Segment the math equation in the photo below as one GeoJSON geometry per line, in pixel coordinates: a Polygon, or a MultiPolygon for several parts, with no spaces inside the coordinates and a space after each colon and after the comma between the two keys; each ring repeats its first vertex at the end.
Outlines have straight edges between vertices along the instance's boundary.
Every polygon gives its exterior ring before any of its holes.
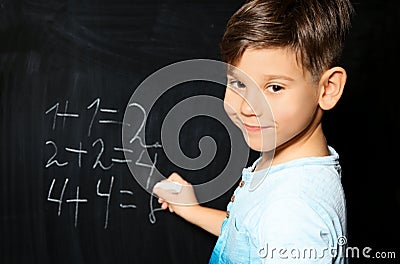
{"type": "MultiPolygon", "coordinates": [[[[97,98],[79,109],[72,109],[68,100],[56,102],[48,107],[44,113],[46,119],[49,123],[50,134],[55,136],[45,140],[44,145],[47,155],[44,165],[45,169],[55,168],[58,172],[72,166],[79,171],[83,166],[88,167],[92,170],[100,170],[110,175],[106,178],[98,177],[96,186],[92,186],[95,194],[90,196],[100,200],[105,203],[104,222],[103,228],[107,229],[110,223],[110,203],[113,196],[120,195],[119,200],[124,201],[119,203],[119,209],[124,210],[132,210],[137,209],[137,205],[134,201],[134,191],[127,188],[116,187],[115,182],[114,168],[129,163],[139,167],[144,168],[148,171],[146,185],[147,191],[151,186],[151,181],[157,162],[157,153],[154,154],[153,160],[144,162],[142,158],[144,153],[150,148],[162,148],[161,144],[157,142],[147,146],[141,134],[148,116],[141,104],[133,103],[128,105],[127,111],[137,111],[141,119],[134,125],[120,121],[120,110],[112,107],[103,107],[101,98],[97,98]],[[132,127],[132,135],[129,141],[133,148],[125,148],[121,145],[109,145],[101,136],[97,136],[93,129],[97,126],[123,126],[132,127]],[[68,145],[61,139],[59,143],[55,138],[61,138],[71,132],[66,128],[68,123],[78,122],[81,117],[86,122],[83,126],[81,121],[79,127],[86,130],[79,134],[83,137],[72,145],[68,145]],[[104,154],[106,149],[113,154],[106,158],[104,154]]],[[[81,190],[79,184],[72,185],[70,177],[59,178],[54,175],[50,180],[46,197],[48,202],[54,204],[57,216],[62,217],[63,207],[72,206],[74,212],[73,221],[75,228],[79,223],[79,213],[82,205],[92,202],[81,190]],[[66,191],[69,187],[69,198],[66,191]]],[[[153,195],[149,196],[149,220],[153,225],[156,221],[155,212],[162,209],[153,207],[153,195]]]]}

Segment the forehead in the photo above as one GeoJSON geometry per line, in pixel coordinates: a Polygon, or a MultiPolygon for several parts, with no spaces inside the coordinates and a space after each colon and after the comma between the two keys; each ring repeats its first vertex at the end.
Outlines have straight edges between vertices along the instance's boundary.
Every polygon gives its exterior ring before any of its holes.
{"type": "Polygon", "coordinates": [[[264,48],[262,49],[246,49],[238,62],[232,67],[228,68],[228,74],[238,75],[242,71],[250,77],[256,80],[263,76],[280,76],[284,78],[297,79],[301,79],[307,77],[303,69],[299,63],[298,57],[294,51],[288,48],[276,48],[268,49],[264,48]]]}

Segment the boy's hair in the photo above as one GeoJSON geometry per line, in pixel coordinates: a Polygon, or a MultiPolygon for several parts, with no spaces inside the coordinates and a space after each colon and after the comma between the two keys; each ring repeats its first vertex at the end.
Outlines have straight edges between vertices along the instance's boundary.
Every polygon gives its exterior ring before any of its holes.
{"type": "Polygon", "coordinates": [[[237,64],[246,49],[251,48],[259,49],[266,48],[290,48],[295,52],[302,66],[312,74],[314,80],[318,81],[323,72],[339,63],[345,38],[350,28],[350,21],[354,10],[349,0],[253,0],[246,2],[240,9],[235,12],[228,22],[220,44],[222,60],[233,65],[237,64]]]}

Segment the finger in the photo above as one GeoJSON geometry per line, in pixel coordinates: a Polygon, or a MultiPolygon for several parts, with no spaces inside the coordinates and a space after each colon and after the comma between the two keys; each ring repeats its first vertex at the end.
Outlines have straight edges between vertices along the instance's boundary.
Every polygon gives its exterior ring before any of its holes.
{"type": "Polygon", "coordinates": [[[175,172],[171,174],[168,178],[168,180],[177,182],[183,184],[188,184],[188,182],[183,179],[178,173],[175,172]]]}
{"type": "Polygon", "coordinates": [[[165,199],[165,195],[167,195],[167,193],[164,189],[156,187],[157,188],[153,188],[153,194],[154,194],[159,198],[157,199],[161,199],[161,201],[167,200],[165,199]]]}
{"type": "Polygon", "coordinates": [[[171,174],[168,178],[168,180],[173,181],[180,182],[184,179],[177,173],[175,172],[171,174]]]}

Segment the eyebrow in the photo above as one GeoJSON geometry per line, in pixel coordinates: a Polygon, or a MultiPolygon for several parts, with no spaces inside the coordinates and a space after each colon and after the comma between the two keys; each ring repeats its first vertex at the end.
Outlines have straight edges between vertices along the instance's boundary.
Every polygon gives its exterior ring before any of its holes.
{"type": "Polygon", "coordinates": [[[233,76],[236,76],[237,69],[230,65],[229,66],[228,64],[227,69],[226,71],[227,75],[233,76]]]}
{"type": "MultiPolygon", "coordinates": [[[[276,80],[280,80],[278,79],[289,81],[291,82],[295,80],[294,79],[288,76],[276,74],[264,74],[263,76],[263,80],[265,81],[276,80]]],[[[236,69],[232,67],[228,67],[227,71],[227,75],[230,76],[237,78],[239,77],[239,75],[243,74],[247,75],[243,72],[239,71],[236,69]],[[241,74],[237,74],[238,71],[241,74]]]]}
{"type": "Polygon", "coordinates": [[[279,79],[290,81],[294,81],[294,79],[288,76],[282,75],[266,74],[264,76],[263,74],[263,79],[267,81],[279,79]]]}

